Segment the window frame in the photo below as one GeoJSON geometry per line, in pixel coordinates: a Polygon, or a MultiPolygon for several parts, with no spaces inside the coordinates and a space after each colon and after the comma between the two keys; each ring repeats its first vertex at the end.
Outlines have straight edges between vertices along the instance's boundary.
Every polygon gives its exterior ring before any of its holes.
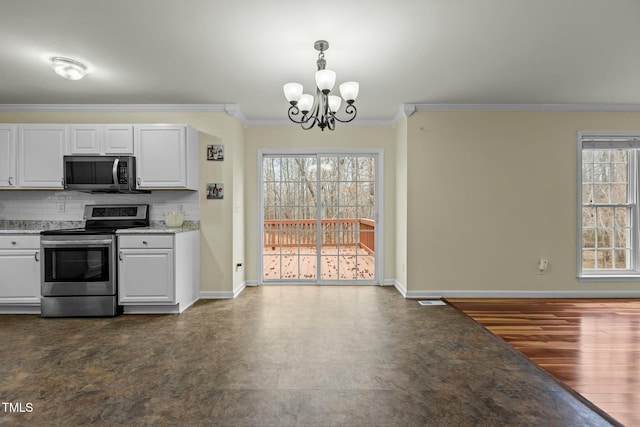
{"type": "MultiPolygon", "coordinates": [[[[577,278],[580,282],[601,281],[617,282],[636,281],[640,278],[640,210],[639,206],[640,200],[640,184],[638,183],[640,163],[640,132],[615,131],[601,132],[587,131],[589,132],[578,132],[577,139],[577,180],[576,237],[577,278]],[[628,183],[628,201],[627,205],[631,207],[631,246],[633,269],[621,269],[599,270],[594,269],[584,270],[582,266],[583,248],[583,209],[584,205],[582,200],[583,190],[583,164],[582,159],[586,144],[591,146],[585,149],[632,149],[628,159],[629,170],[628,183]],[[597,145],[602,147],[593,148],[597,145]]],[[[615,204],[594,204],[593,207],[607,207],[615,204]]]]}

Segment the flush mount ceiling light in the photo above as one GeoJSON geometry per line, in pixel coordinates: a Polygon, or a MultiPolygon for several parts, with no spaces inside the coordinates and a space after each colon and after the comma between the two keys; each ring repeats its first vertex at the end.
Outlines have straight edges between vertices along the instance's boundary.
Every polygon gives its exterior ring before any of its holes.
{"type": "Polygon", "coordinates": [[[72,59],[61,57],[52,57],[51,60],[51,65],[53,69],[57,74],[66,79],[73,80],[78,80],[83,78],[86,72],[86,66],[78,61],[72,59]]]}
{"type": "Polygon", "coordinates": [[[293,123],[301,124],[303,129],[308,130],[317,125],[323,132],[326,128],[334,131],[336,121],[344,123],[352,121],[357,116],[357,110],[354,104],[358,94],[359,86],[358,82],[347,82],[340,85],[340,94],[347,104],[344,111],[348,116],[344,119],[340,119],[336,116],[341,104],[341,98],[330,94],[336,79],[336,72],[326,69],[326,61],[323,54],[329,47],[329,42],[322,40],[314,42],[314,48],[319,51],[317,62],[317,71],[315,75],[316,86],[316,97],[309,94],[303,94],[303,86],[298,83],[288,83],[284,85],[285,96],[291,105],[288,110],[288,116],[293,123]]]}

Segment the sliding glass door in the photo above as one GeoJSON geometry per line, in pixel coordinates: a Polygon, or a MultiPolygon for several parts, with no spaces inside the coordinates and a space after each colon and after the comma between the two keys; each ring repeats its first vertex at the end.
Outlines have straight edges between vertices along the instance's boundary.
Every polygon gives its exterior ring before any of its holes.
{"type": "Polygon", "coordinates": [[[374,154],[315,153],[311,154],[263,154],[261,165],[261,223],[262,231],[261,257],[262,283],[277,282],[326,283],[377,283],[377,263],[375,245],[377,238],[376,215],[379,198],[376,193],[376,166],[379,158],[374,154]]]}

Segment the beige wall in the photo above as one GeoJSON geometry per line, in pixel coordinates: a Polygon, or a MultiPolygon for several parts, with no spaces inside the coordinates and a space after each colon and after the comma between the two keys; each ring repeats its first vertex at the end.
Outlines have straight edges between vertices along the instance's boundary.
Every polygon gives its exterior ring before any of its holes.
{"type": "Polygon", "coordinates": [[[242,168],[243,128],[240,121],[224,113],[216,112],[17,112],[0,112],[0,123],[178,123],[189,124],[199,131],[200,159],[200,210],[201,232],[201,279],[200,290],[212,296],[229,296],[237,284],[243,281],[243,273],[235,273],[234,265],[244,254],[243,217],[242,211],[234,215],[234,198],[241,206],[243,201],[242,168]],[[206,200],[204,189],[207,182],[221,182],[225,184],[224,200],[206,200]],[[225,148],[225,160],[221,162],[207,161],[205,151],[207,144],[223,144],[225,148]]]}
{"type": "Polygon", "coordinates": [[[410,295],[443,294],[471,294],[475,291],[538,291],[542,292],[569,291],[579,292],[602,291],[623,293],[639,289],[638,283],[579,283],[576,278],[576,140],[578,130],[639,130],[640,113],[539,112],[491,111],[420,111],[408,118],[408,137],[407,160],[408,176],[407,289],[410,295]],[[550,260],[548,273],[538,276],[536,266],[541,256],[550,260]]]}
{"type": "Polygon", "coordinates": [[[384,279],[395,279],[395,155],[395,130],[390,126],[340,126],[334,132],[315,129],[306,131],[296,126],[280,126],[278,127],[250,127],[245,130],[245,174],[246,238],[247,280],[255,282],[259,278],[257,255],[259,250],[258,209],[259,196],[257,184],[257,164],[258,150],[289,149],[321,150],[332,149],[384,149],[384,219],[385,223],[384,238],[384,279]]]}
{"type": "Polygon", "coordinates": [[[419,111],[394,126],[341,126],[335,132],[304,131],[294,126],[244,128],[240,121],[222,112],[0,112],[0,123],[188,123],[200,131],[200,189],[209,182],[224,182],[225,198],[217,201],[206,200],[202,190],[200,196],[201,244],[201,290],[205,296],[228,296],[239,289],[245,281],[257,281],[258,228],[257,152],[261,149],[384,149],[384,167],[384,280],[393,281],[410,296],[484,294],[495,291],[502,296],[520,292],[585,292],[598,291],[624,294],[639,290],[637,283],[579,283],[576,278],[576,133],[587,130],[640,130],[640,113],[535,112],[515,111],[419,111]],[[208,162],[204,154],[207,144],[224,144],[226,159],[222,162],[208,162]],[[537,275],[536,264],[541,256],[551,260],[546,275],[537,275]],[[235,272],[237,263],[244,263],[244,271],[235,272]]]}

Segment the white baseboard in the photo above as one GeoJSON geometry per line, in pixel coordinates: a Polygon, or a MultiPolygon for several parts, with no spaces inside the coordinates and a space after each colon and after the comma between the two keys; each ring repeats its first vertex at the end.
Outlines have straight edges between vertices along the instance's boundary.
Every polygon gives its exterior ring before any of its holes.
{"type": "Polygon", "coordinates": [[[397,281],[394,279],[383,279],[381,286],[396,286],[397,281]]]}
{"type": "Polygon", "coordinates": [[[199,296],[200,299],[233,299],[237,297],[247,286],[247,282],[244,281],[235,287],[233,291],[229,292],[230,291],[200,291],[199,296]]]}
{"type": "Polygon", "coordinates": [[[397,280],[393,279],[393,285],[396,289],[403,297],[407,298],[407,291],[405,286],[397,280]]]}
{"type": "MultiPolygon", "coordinates": [[[[435,290],[431,291],[423,290],[417,291],[407,291],[403,296],[409,299],[424,298],[428,299],[451,298],[640,298],[640,291],[587,291],[521,291],[499,290],[476,291],[464,290],[435,290]]],[[[401,289],[398,289],[401,294],[401,289]]]]}
{"type": "Polygon", "coordinates": [[[237,286],[231,292],[225,291],[200,291],[200,299],[234,299],[244,291],[247,286],[247,281],[241,283],[237,286]]]}
{"type": "Polygon", "coordinates": [[[200,299],[232,299],[235,297],[233,292],[231,291],[200,291],[199,296],[200,299]]]}
{"type": "Polygon", "coordinates": [[[241,283],[236,287],[235,286],[233,293],[235,299],[246,287],[246,281],[244,281],[241,283]]]}
{"type": "Polygon", "coordinates": [[[22,306],[16,305],[18,306],[9,306],[11,305],[4,306],[0,305],[0,314],[34,314],[41,315],[41,310],[39,305],[35,306],[30,306],[26,305],[22,306]]]}
{"type": "Polygon", "coordinates": [[[178,304],[173,305],[123,305],[123,314],[179,314],[181,311],[178,304]]]}

